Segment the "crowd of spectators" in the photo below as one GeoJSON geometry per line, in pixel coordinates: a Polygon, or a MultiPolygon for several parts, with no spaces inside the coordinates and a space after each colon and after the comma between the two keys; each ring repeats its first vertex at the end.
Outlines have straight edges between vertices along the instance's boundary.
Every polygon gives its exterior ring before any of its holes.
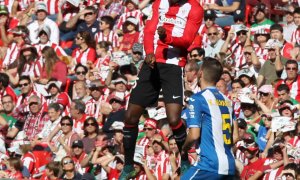
{"type": "MultiPolygon", "coordinates": [[[[118,179],[124,164],[123,131],[126,107],[145,56],[143,45],[143,30],[148,18],[152,17],[151,0],[123,0],[0,0],[0,164],[0,178],[23,179],[118,179]]],[[[184,106],[182,112],[182,119],[187,120],[188,103],[190,96],[201,91],[198,72],[204,58],[209,57],[218,59],[222,64],[224,69],[222,77],[217,84],[217,88],[232,100],[239,136],[235,143],[233,150],[236,160],[236,179],[300,179],[300,126],[299,122],[300,108],[300,6],[294,2],[285,2],[285,6],[281,8],[284,15],[279,21],[272,18],[269,4],[259,3],[248,8],[245,0],[222,1],[199,0],[205,10],[203,22],[194,41],[190,46],[187,63],[184,69],[184,106]]],[[[140,119],[139,132],[134,158],[136,175],[134,179],[175,179],[180,177],[180,153],[167,120],[163,95],[161,94],[156,104],[146,110],[140,119]]],[[[194,164],[201,159],[198,155],[201,150],[196,144],[188,152],[190,164],[194,164]]]]}

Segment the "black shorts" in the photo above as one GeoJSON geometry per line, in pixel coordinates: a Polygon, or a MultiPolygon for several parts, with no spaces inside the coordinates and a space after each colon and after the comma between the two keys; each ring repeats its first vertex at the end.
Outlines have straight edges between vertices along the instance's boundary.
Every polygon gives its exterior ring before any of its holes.
{"type": "Polygon", "coordinates": [[[176,65],[159,63],[155,63],[154,68],[150,68],[148,64],[144,63],[139,73],[137,82],[136,86],[132,90],[129,102],[133,104],[139,105],[145,108],[151,106],[155,105],[158,99],[160,90],[162,89],[163,98],[165,103],[176,103],[182,105],[183,103],[183,68],[176,65]]]}

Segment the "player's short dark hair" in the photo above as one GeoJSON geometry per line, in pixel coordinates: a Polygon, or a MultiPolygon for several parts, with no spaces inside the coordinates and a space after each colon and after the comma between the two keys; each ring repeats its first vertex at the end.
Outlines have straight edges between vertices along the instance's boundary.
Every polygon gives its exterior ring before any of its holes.
{"type": "Polygon", "coordinates": [[[289,85],[284,84],[280,84],[277,88],[277,91],[286,91],[288,94],[290,91],[290,90],[288,86],[289,85]]]}
{"type": "Polygon", "coordinates": [[[201,67],[203,79],[208,82],[211,83],[215,84],[219,81],[221,77],[223,72],[223,68],[221,64],[217,59],[209,57],[205,57],[203,61],[203,63],[201,67]]]}
{"type": "Polygon", "coordinates": [[[193,48],[190,52],[190,55],[192,51],[196,50],[198,52],[199,56],[205,56],[205,50],[203,48],[199,47],[197,47],[193,48]]]}

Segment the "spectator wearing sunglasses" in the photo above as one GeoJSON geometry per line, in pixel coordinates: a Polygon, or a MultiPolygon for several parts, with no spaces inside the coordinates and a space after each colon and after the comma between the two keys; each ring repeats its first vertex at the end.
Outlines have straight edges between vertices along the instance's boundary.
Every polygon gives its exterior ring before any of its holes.
{"type": "Polygon", "coordinates": [[[199,47],[196,47],[192,49],[189,54],[189,61],[194,61],[198,63],[198,64],[202,64],[203,58],[205,57],[205,53],[204,49],[199,47]]]}
{"type": "Polygon", "coordinates": [[[207,31],[207,35],[208,37],[209,43],[207,43],[204,47],[205,52],[206,56],[210,57],[215,58],[216,54],[218,54],[219,53],[224,42],[220,37],[219,34],[219,29],[215,26],[211,26],[213,27],[209,27],[207,31]]]}
{"type": "Polygon", "coordinates": [[[61,161],[61,163],[63,171],[62,179],[65,180],[81,180],[82,176],[81,174],[77,172],[75,166],[74,162],[70,156],[65,156],[61,161]]]}
{"type": "Polygon", "coordinates": [[[45,111],[45,109],[43,108],[41,99],[36,95],[31,95],[29,98],[27,104],[28,102],[29,111],[24,113],[22,111],[18,113],[18,117],[17,118],[18,120],[14,126],[8,132],[7,137],[12,138],[13,138],[21,131],[25,132],[24,133],[24,137],[20,137],[22,138],[26,138],[25,137],[30,140],[33,140],[42,130],[45,124],[49,121],[49,117],[45,111]]]}
{"type": "Polygon", "coordinates": [[[28,101],[30,96],[34,95],[38,96],[41,102],[41,104],[43,104],[45,103],[45,99],[44,96],[35,90],[32,82],[29,76],[21,76],[19,80],[19,84],[18,85],[21,91],[21,95],[18,97],[16,105],[17,109],[19,106],[21,111],[22,110],[24,112],[28,112],[29,110],[29,105],[28,101]]]}
{"type": "Polygon", "coordinates": [[[92,151],[95,147],[95,143],[97,136],[99,133],[99,127],[97,122],[95,118],[93,117],[88,117],[84,123],[84,127],[83,125],[84,131],[84,136],[82,140],[84,145],[84,151],[88,154],[92,152],[92,151]]]}
{"type": "Polygon", "coordinates": [[[288,86],[290,94],[290,97],[298,101],[300,101],[300,87],[298,87],[298,85],[300,81],[300,75],[298,75],[298,65],[297,61],[293,60],[289,60],[286,62],[285,69],[287,76],[286,78],[278,81],[275,87],[275,97],[279,96],[278,95],[278,92],[277,87],[282,84],[286,84],[288,86]]]}
{"type": "Polygon", "coordinates": [[[274,93],[272,85],[262,85],[258,90],[258,97],[254,95],[252,96],[251,96],[254,100],[257,105],[261,108],[263,113],[266,114],[270,114],[275,107],[276,106],[276,102],[274,100],[273,91],[274,93]]]}
{"type": "Polygon", "coordinates": [[[85,153],[84,149],[84,145],[82,140],[77,140],[72,143],[72,159],[74,162],[76,171],[81,174],[88,172],[89,168],[90,167],[87,167],[89,161],[88,154],[85,153]]]}
{"type": "MultiPolygon", "coordinates": [[[[137,144],[138,145],[143,146],[145,147],[150,145],[151,144],[151,140],[153,137],[157,132],[157,122],[156,120],[151,118],[147,118],[144,123],[144,127],[143,130],[145,134],[145,136],[138,141],[137,144]]],[[[146,152],[143,153],[146,154],[146,152]]],[[[147,149],[146,147],[145,149],[147,149]]]]}
{"type": "Polygon", "coordinates": [[[65,116],[61,118],[60,124],[60,128],[62,133],[58,138],[55,144],[53,145],[49,143],[49,146],[56,156],[55,157],[54,161],[59,161],[63,159],[66,155],[71,154],[72,150],[71,148],[74,141],[78,140],[80,139],[79,135],[75,132],[73,130],[73,121],[70,117],[66,116],[65,116]]]}
{"type": "Polygon", "coordinates": [[[233,59],[235,66],[236,69],[240,69],[247,65],[246,60],[242,51],[246,44],[246,42],[250,41],[250,33],[248,33],[248,29],[245,25],[241,24],[240,25],[232,26],[223,45],[222,46],[220,52],[225,53],[226,53],[227,57],[229,57],[233,59]]]}

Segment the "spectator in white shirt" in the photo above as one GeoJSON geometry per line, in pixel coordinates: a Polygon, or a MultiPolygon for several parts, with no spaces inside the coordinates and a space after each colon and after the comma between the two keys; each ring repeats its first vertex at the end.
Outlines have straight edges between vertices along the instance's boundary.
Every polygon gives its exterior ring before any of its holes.
{"type": "Polygon", "coordinates": [[[48,26],[51,27],[51,33],[49,38],[50,42],[58,44],[59,42],[59,30],[57,25],[54,21],[50,20],[47,16],[48,12],[47,11],[47,6],[45,2],[37,2],[35,6],[36,8],[36,20],[33,21],[33,22],[28,25],[29,33],[29,37],[31,41],[32,44],[35,44],[39,42],[39,38],[38,35],[40,31],[44,26],[48,26]]]}
{"type": "Polygon", "coordinates": [[[219,35],[219,31],[216,26],[213,26],[208,29],[208,33],[207,33],[210,43],[209,43],[204,47],[205,53],[206,56],[209,57],[215,58],[216,54],[218,54],[220,52],[221,48],[224,43],[224,41],[217,35],[219,35]]]}

